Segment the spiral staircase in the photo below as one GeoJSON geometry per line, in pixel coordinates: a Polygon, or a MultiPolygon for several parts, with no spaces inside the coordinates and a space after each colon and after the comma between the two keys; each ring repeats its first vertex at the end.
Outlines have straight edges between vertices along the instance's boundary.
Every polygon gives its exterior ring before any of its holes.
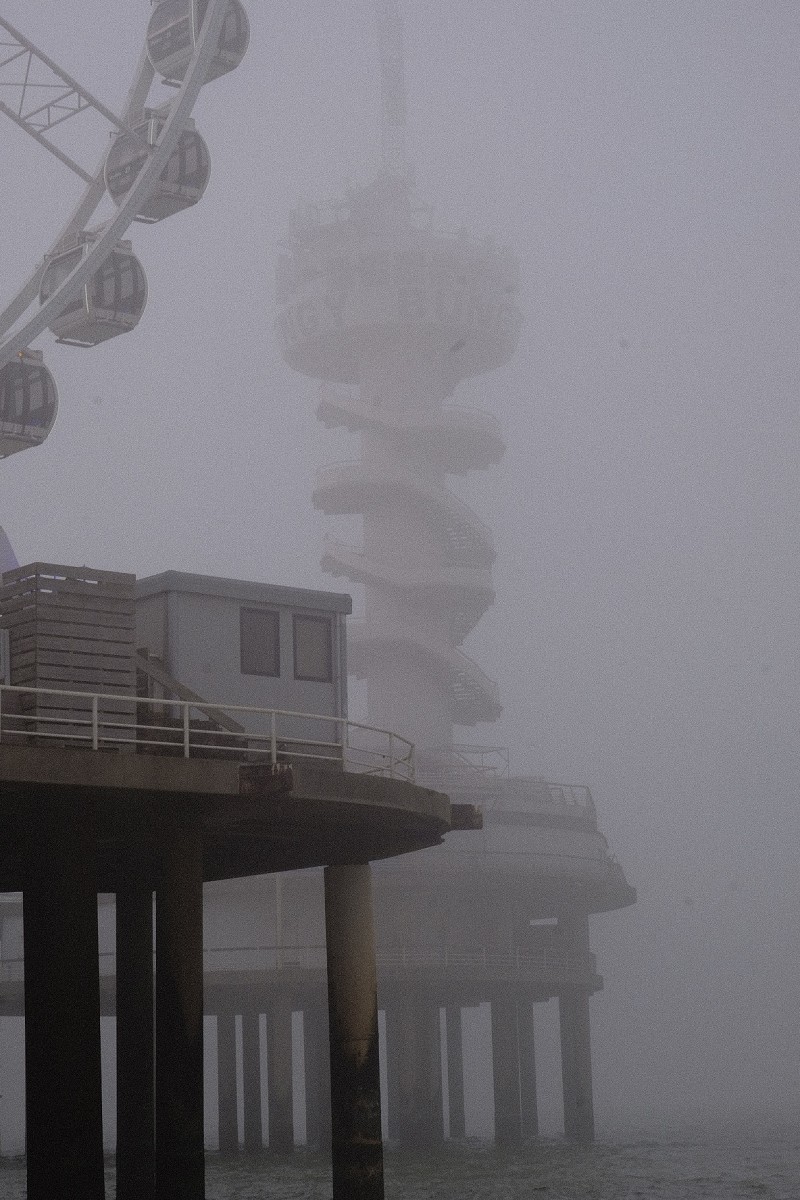
{"type": "Polygon", "coordinates": [[[324,570],[365,587],[365,620],[350,629],[350,671],[367,680],[368,710],[376,723],[400,713],[418,747],[451,743],[453,727],[496,721],[501,712],[496,685],[459,647],[494,600],[490,571],[495,557],[493,533],[451,488],[448,478],[487,468],[501,458],[504,447],[497,421],[492,416],[455,406],[451,398],[458,381],[501,365],[514,352],[522,320],[515,299],[519,274],[513,257],[493,244],[435,232],[414,207],[410,185],[402,178],[383,176],[369,187],[350,194],[328,217],[315,209],[297,213],[290,248],[280,261],[278,334],[288,364],[322,381],[318,417],[328,427],[345,429],[360,436],[361,456],[354,461],[323,467],[316,476],[313,504],[328,515],[359,515],[363,524],[362,546],[327,540],[323,557],[324,570]]]}

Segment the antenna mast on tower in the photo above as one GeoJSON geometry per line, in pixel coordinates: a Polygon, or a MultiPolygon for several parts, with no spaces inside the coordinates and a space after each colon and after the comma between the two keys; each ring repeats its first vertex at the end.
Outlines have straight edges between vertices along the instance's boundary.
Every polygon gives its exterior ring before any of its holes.
{"type": "Polygon", "coordinates": [[[405,72],[403,26],[397,0],[376,0],[379,49],[381,69],[381,145],[383,174],[407,179],[410,174],[406,145],[406,125],[407,103],[405,72]]]}

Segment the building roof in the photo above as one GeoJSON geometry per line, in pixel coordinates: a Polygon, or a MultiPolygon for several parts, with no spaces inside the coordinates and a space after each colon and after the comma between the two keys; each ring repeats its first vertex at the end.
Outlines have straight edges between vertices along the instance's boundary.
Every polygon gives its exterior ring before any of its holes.
{"type": "Polygon", "coordinates": [[[169,571],[139,579],[136,583],[136,597],[143,598],[164,593],[188,593],[262,604],[270,604],[296,608],[317,609],[347,614],[352,613],[352,598],[349,594],[292,587],[242,580],[173,571],[169,571]]]}

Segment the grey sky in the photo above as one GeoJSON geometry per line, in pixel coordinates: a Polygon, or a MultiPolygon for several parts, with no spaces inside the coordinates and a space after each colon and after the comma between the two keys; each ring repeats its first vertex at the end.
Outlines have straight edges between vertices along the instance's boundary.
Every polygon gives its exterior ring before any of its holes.
{"type": "MultiPolygon", "coordinates": [[[[494,411],[504,422],[510,449],[499,471],[463,484],[465,496],[498,533],[497,602],[466,648],[500,683],[507,712],[499,726],[470,732],[470,739],[512,745],[516,767],[592,784],[605,832],[641,897],[636,909],[596,921],[594,936],[608,987],[593,1009],[600,1121],[714,1103],[796,1104],[798,1093],[798,737],[800,641],[798,630],[798,191],[800,8],[790,2],[404,0],[412,150],[421,198],[434,204],[437,223],[491,234],[521,257],[526,326],[510,366],[461,388],[457,400],[494,411]]],[[[370,0],[251,2],[252,48],[240,71],[207,87],[195,115],[213,153],[213,183],[198,209],[131,235],[150,280],[149,309],[136,333],[88,353],[40,343],[61,389],[60,419],[46,446],[0,465],[0,515],[21,561],[44,559],[147,572],[173,568],[317,586],[322,522],[310,508],[314,467],[353,454],[347,439],[318,428],[312,413],[317,388],[282,365],[273,334],[273,257],[295,201],[334,198],[349,181],[366,181],[377,163],[377,71],[370,0]]],[[[4,0],[3,13],[111,104],[119,103],[134,64],[149,4],[4,0]]],[[[1,125],[0,258],[6,295],[42,252],[81,186],[9,123],[1,125]]]]}

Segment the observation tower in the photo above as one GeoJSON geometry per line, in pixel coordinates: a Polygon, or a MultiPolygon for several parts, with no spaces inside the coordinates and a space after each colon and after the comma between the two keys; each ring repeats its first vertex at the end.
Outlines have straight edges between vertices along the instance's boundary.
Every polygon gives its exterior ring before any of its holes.
{"type": "Polygon", "coordinates": [[[451,1137],[464,1134],[462,1009],[490,1004],[496,1140],[514,1143],[537,1131],[533,1004],[557,997],[560,1017],[565,1133],[589,1141],[594,1131],[588,998],[603,986],[589,944],[588,915],[633,904],[635,895],[601,835],[589,789],[509,776],[507,751],[462,744],[453,730],[496,721],[502,712],[496,683],[460,647],[494,601],[491,570],[495,556],[493,533],[456,492],[458,478],[498,463],[505,448],[496,418],[457,406],[453,398],[459,382],[502,368],[515,351],[522,325],[517,261],[508,249],[462,232],[441,233],[415,198],[406,144],[406,97],[402,24],[397,0],[376,0],[381,70],[381,167],[374,181],[326,208],[310,205],[297,209],[277,267],[277,334],[286,363],[322,385],[317,415],[325,425],[358,435],[360,455],[318,471],[312,501],[324,514],[361,517],[362,545],[325,540],[323,569],[364,588],[364,620],[349,627],[349,670],[366,682],[368,722],[401,731],[417,746],[418,780],[484,808],[484,831],[462,832],[437,851],[408,857],[375,873],[380,998],[386,1020],[390,1136],[409,1146],[443,1137],[443,1086],[447,1087],[451,1137]],[[445,1031],[447,1072],[439,1070],[445,1031]]]}
{"type": "Polygon", "coordinates": [[[383,167],[373,185],[349,193],[328,214],[310,207],[295,213],[289,249],[278,266],[279,338],[288,364],[323,383],[318,416],[328,427],[343,427],[360,436],[361,457],[319,471],[313,503],[328,514],[359,514],[363,520],[362,546],[327,540],[322,565],[327,572],[365,586],[365,621],[350,630],[350,670],[366,682],[369,719],[380,726],[399,720],[423,755],[451,750],[454,727],[495,721],[501,712],[497,686],[459,647],[494,600],[491,572],[495,554],[492,532],[449,486],[448,479],[498,463],[505,447],[495,418],[453,406],[451,399],[459,381],[501,367],[514,353],[522,321],[517,304],[518,264],[510,252],[487,241],[437,232],[415,202],[405,148],[405,97],[401,23],[395,3],[379,4],[383,92],[383,167]]]}

